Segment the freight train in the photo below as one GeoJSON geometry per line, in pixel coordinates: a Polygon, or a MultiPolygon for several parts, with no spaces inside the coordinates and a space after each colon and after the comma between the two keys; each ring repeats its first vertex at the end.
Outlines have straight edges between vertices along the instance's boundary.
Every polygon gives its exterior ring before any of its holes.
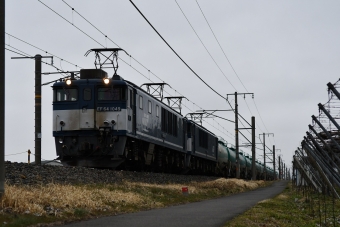
{"type": "MultiPolygon", "coordinates": [[[[79,80],[73,77],[53,83],[53,135],[55,139],[56,153],[63,165],[132,170],[137,171],[150,171],[174,173],[215,174],[231,177],[236,177],[236,150],[204,127],[185,117],[175,110],[130,81],[125,80],[116,73],[111,78],[103,69],[81,69],[79,80]]],[[[239,156],[241,177],[250,180],[252,163],[250,157],[241,152],[239,156]]],[[[264,166],[256,161],[257,179],[263,178],[264,166]]],[[[267,179],[274,178],[274,171],[268,167],[266,173],[267,179]]]]}

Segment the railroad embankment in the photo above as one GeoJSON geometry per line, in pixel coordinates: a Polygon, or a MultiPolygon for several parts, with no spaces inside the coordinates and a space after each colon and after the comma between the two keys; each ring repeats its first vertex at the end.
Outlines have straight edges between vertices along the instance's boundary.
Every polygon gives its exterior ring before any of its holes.
{"type": "Polygon", "coordinates": [[[39,223],[61,223],[107,215],[116,215],[122,213],[139,211],[179,204],[204,200],[255,189],[267,185],[262,181],[249,182],[242,180],[203,176],[181,175],[157,173],[118,171],[103,169],[93,169],[78,167],[40,166],[6,162],[6,192],[1,201],[0,214],[0,223],[4,226],[27,226],[39,223]]]}

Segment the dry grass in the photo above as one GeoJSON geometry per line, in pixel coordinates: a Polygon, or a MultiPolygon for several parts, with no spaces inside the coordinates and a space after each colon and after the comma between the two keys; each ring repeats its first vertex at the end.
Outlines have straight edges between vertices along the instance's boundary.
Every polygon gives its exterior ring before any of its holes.
{"type": "MultiPolygon", "coordinates": [[[[173,184],[153,184],[130,182],[125,181],[119,184],[87,185],[66,185],[52,184],[37,186],[24,186],[6,185],[6,192],[1,201],[0,214],[0,223],[4,221],[9,222],[15,220],[8,217],[14,216],[26,219],[31,218],[30,223],[37,223],[36,217],[46,217],[49,223],[58,220],[72,220],[97,216],[114,214],[126,212],[133,212],[141,210],[157,208],[177,204],[197,201],[254,189],[265,184],[263,181],[250,182],[234,179],[225,179],[221,178],[216,180],[203,182],[189,182],[185,185],[173,184]],[[182,196],[182,187],[187,186],[189,190],[189,196],[182,196]]],[[[23,226],[25,225],[14,225],[12,226],[23,226]]]]}
{"type": "Polygon", "coordinates": [[[248,190],[252,190],[257,188],[260,186],[265,184],[265,182],[263,181],[246,181],[238,179],[231,179],[219,178],[219,179],[202,183],[200,185],[201,188],[213,188],[221,190],[227,190],[231,192],[231,193],[236,192],[242,192],[248,190]]]}
{"type": "Polygon", "coordinates": [[[105,188],[101,189],[89,189],[83,187],[68,185],[49,184],[44,186],[6,186],[6,192],[1,202],[1,209],[9,209],[13,212],[18,213],[33,213],[38,215],[42,215],[48,213],[52,210],[55,211],[55,215],[65,212],[70,212],[76,208],[85,208],[89,210],[109,209],[108,203],[121,203],[136,204],[144,202],[140,195],[130,192],[122,192],[118,190],[110,190],[105,188]]]}

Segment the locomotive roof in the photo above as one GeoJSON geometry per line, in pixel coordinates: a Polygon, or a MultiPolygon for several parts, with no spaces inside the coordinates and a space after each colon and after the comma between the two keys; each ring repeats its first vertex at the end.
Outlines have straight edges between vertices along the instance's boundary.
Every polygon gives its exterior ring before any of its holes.
{"type": "MultiPolygon", "coordinates": [[[[120,79],[113,79],[109,82],[113,85],[120,86],[125,86],[130,85],[134,87],[137,90],[144,93],[146,95],[158,102],[162,103],[164,105],[168,108],[175,112],[179,115],[186,119],[197,126],[199,128],[200,128],[213,135],[216,136],[216,135],[204,127],[189,119],[185,117],[180,113],[165,103],[161,101],[144,90],[143,89],[132,82],[122,78],[120,79]]],[[[66,86],[72,88],[73,86],[77,86],[89,83],[97,85],[103,85],[103,80],[98,78],[91,78],[87,79],[76,79],[72,80],[72,84],[67,86],[65,81],[63,81],[55,82],[52,87],[61,87],[66,86]]]]}
{"type": "MultiPolygon", "coordinates": [[[[103,80],[101,79],[75,79],[77,80],[72,80],[72,84],[71,85],[67,85],[66,86],[65,81],[53,83],[53,87],[62,86],[72,87],[74,85],[81,85],[89,83],[99,85],[103,85],[103,80]]],[[[127,85],[127,83],[123,80],[113,80],[112,79],[111,84],[121,86],[127,85]]]]}

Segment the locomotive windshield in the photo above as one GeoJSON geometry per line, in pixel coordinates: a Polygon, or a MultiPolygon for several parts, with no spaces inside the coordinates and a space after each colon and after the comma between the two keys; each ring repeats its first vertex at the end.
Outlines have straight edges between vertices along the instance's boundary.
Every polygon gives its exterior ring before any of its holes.
{"type": "Polygon", "coordinates": [[[110,88],[104,87],[106,88],[98,88],[98,100],[124,100],[126,99],[125,90],[126,89],[118,87],[112,88],[114,87],[108,87],[110,88]]]}
{"type": "Polygon", "coordinates": [[[78,93],[77,89],[73,88],[67,88],[69,89],[63,88],[58,88],[54,90],[54,100],[55,102],[64,101],[77,101],[78,97],[78,93]]]}

